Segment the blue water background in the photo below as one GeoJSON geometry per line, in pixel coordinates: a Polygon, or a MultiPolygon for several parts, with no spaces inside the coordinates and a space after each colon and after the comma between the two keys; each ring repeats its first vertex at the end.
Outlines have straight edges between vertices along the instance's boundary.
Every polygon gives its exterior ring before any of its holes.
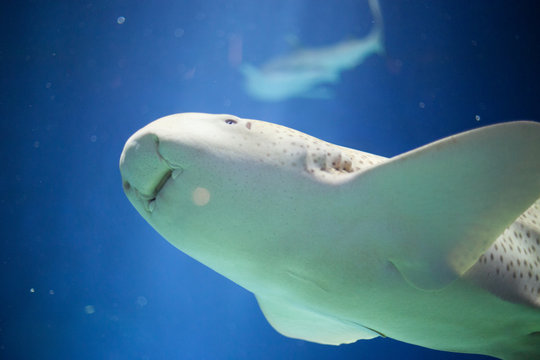
{"type": "Polygon", "coordinates": [[[291,0],[115,1],[25,1],[2,2],[1,8],[0,165],[0,206],[2,225],[0,256],[0,359],[477,359],[488,358],[438,352],[382,338],[339,347],[325,346],[284,338],[268,325],[251,294],[170,246],[137,214],[123,194],[117,162],[125,141],[132,133],[154,119],[172,113],[192,111],[230,114],[284,124],[331,142],[385,156],[392,156],[445,136],[484,125],[518,119],[540,120],[539,83],[540,46],[537,1],[463,0],[395,1],[381,0],[385,26],[386,55],[371,57],[355,69],[344,73],[331,100],[296,99],[268,104],[248,97],[242,86],[242,77],[231,55],[232,42],[241,43],[241,61],[258,64],[299,47],[322,46],[368,33],[372,18],[364,1],[291,0]],[[290,38],[298,38],[298,45],[290,45],[290,38]]]}

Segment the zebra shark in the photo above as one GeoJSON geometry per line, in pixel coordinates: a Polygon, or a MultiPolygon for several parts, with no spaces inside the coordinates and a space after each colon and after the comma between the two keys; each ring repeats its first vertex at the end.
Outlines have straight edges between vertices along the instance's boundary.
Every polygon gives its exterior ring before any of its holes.
{"type": "Polygon", "coordinates": [[[374,20],[374,25],[370,32],[364,38],[347,40],[325,47],[300,50],[271,60],[259,67],[247,63],[240,66],[240,70],[245,79],[245,88],[248,94],[257,99],[265,101],[279,101],[295,97],[327,98],[331,96],[330,91],[323,86],[330,83],[336,83],[343,71],[351,69],[359,65],[367,58],[373,54],[380,54],[384,52],[383,37],[383,19],[378,0],[369,0],[369,4],[374,20]]]}
{"type": "Polygon", "coordinates": [[[485,354],[506,359],[540,359],[540,123],[522,121],[498,124],[461,133],[390,158],[338,146],[276,124],[228,115],[185,113],[164,117],[140,129],[126,143],[119,162],[125,194],[140,214],[172,245],[253,293],[271,326],[286,336],[324,344],[336,345],[383,336],[430,348],[457,352],[485,354]]]}

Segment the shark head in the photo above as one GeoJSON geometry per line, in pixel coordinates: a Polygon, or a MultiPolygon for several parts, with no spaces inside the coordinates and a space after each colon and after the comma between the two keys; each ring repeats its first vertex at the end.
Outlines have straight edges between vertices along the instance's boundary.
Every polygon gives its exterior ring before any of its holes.
{"type": "Polygon", "coordinates": [[[256,172],[265,168],[271,172],[276,168],[299,177],[310,177],[319,181],[336,182],[344,181],[348,175],[380,162],[384,158],[372,155],[359,156],[339,147],[286,127],[257,120],[243,119],[233,115],[221,114],[184,113],[167,116],[157,120],[138,131],[126,142],[120,161],[120,166],[125,192],[133,203],[151,213],[154,208],[159,194],[169,181],[179,178],[190,178],[196,174],[201,178],[218,177],[222,179],[231,178],[230,167],[252,167],[248,173],[254,176],[247,181],[260,181],[256,172]]]}
{"type": "Polygon", "coordinates": [[[219,162],[225,158],[237,158],[246,152],[240,143],[242,134],[249,131],[250,124],[240,124],[241,120],[237,116],[227,115],[209,115],[193,113],[187,113],[168,116],[157,120],[135,133],[126,143],[120,161],[120,168],[126,193],[130,199],[138,199],[142,202],[147,211],[153,212],[154,203],[160,192],[170,179],[174,180],[183,173],[185,177],[195,171],[207,170],[219,167],[219,162]]]}
{"type": "Polygon", "coordinates": [[[305,151],[292,151],[291,147],[282,143],[278,146],[267,125],[259,121],[242,119],[231,115],[216,115],[193,113],[186,113],[168,116],[157,120],[135,133],[127,142],[120,160],[120,167],[125,191],[129,198],[141,203],[147,212],[152,212],[159,194],[170,179],[175,180],[181,175],[185,178],[195,174],[224,177],[219,173],[233,163],[246,164],[260,163],[269,165],[276,164],[284,165],[292,169],[305,155],[305,151]],[[270,139],[276,145],[269,149],[270,139]]]}
{"type": "MultiPolygon", "coordinates": [[[[381,162],[384,158],[339,147],[286,127],[257,120],[243,119],[233,115],[219,114],[182,113],[164,117],[153,122],[138,131],[127,140],[120,161],[120,168],[124,190],[129,200],[147,221],[178,248],[222,273],[238,273],[227,268],[230,260],[223,254],[236,248],[253,242],[253,235],[262,232],[259,219],[251,219],[252,215],[244,210],[260,205],[259,217],[267,217],[268,221],[263,227],[279,227],[278,223],[287,221],[283,212],[283,217],[273,215],[286,203],[307,197],[314,210],[328,202],[316,196],[326,187],[345,182],[356,173],[381,162]],[[234,228],[241,222],[246,231],[238,236],[234,228]],[[236,235],[222,238],[227,233],[236,235]]],[[[261,261],[256,256],[245,261],[261,261]]],[[[256,245],[254,251],[260,251],[261,245],[256,245]]]]}

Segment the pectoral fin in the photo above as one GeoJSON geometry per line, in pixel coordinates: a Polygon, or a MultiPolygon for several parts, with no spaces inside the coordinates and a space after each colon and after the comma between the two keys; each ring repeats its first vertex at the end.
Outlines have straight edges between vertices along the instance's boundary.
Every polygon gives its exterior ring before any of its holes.
{"type": "Polygon", "coordinates": [[[359,202],[365,199],[373,199],[371,213],[377,213],[386,235],[388,260],[392,262],[410,283],[422,289],[440,289],[466,272],[509,225],[540,197],[540,124],[532,122],[512,122],[485,127],[446,138],[393,158],[383,164],[370,169],[350,182],[351,192],[360,195],[359,202]]]}
{"type": "Polygon", "coordinates": [[[300,306],[296,306],[274,298],[270,299],[257,296],[258,303],[263,313],[268,321],[276,331],[288,337],[324,344],[333,345],[337,345],[354,342],[360,339],[371,339],[382,334],[356,323],[342,320],[316,312],[300,306]]]}

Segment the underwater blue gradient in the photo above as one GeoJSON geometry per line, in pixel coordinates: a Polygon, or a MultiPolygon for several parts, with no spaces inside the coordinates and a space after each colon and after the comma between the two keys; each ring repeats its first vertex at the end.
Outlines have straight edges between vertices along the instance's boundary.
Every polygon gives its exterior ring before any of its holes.
{"type": "Polygon", "coordinates": [[[280,336],[266,321],[251,294],[172,247],[141,218],[123,194],[117,162],[125,141],[132,133],[157,117],[179,112],[227,113],[279,123],[334,143],[390,157],[445,136],[484,125],[518,119],[540,120],[540,48],[537,3],[533,0],[512,1],[454,0],[397,1],[381,0],[385,26],[386,55],[370,57],[356,69],[344,72],[340,82],[330,87],[335,94],[332,100],[294,99],[269,104],[251,98],[244,92],[238,60],[258,64],[296,48],[328,45],[344,39],[366,35],[371,26],[371,16],[364,0],[292,0],[114,1],[4,1],[0,6],[1,27],[0,130],[0,212],[3,227],[0,242],[0,359],[475,359],[489,358],[439,352],[383,338],[337,347],[319,345],[280,336]]]}

